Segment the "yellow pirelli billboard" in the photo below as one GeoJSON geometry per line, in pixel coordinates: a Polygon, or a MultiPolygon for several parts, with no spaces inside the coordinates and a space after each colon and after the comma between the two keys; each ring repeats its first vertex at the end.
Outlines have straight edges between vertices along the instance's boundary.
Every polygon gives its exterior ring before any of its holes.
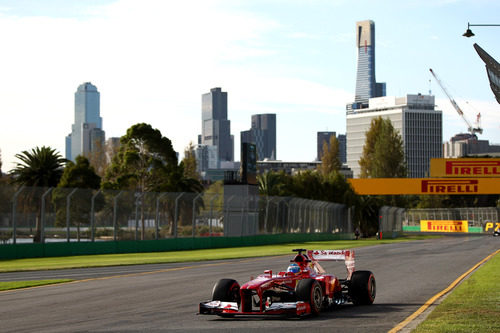
{"type": "Polygon", "coordinates": [[[430,165],[430,177],[463,177],[467,178],[474,177],[500,177],[500,158],[458,158],[454,159],[436,158],[432,158],[430,165]]]}
{"type": "Polygon", "coordinates": [[[463,232],[468,233],[468,221],[464,220],[420,220],[420,226],[422,232],[463,232]]]}
{"type": "Polygon", "coordinates": [[[348,179],[355,192],[360,195],[400,195],[405,194],[438,195],[467,195],[490,194],[500,194],[500,178],[371,178],[364,179],[348,179]]]}

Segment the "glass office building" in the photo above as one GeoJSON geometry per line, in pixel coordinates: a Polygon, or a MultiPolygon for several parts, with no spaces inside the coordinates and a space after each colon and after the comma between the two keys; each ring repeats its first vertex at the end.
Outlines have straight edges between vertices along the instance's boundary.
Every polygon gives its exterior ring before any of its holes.
{"type": "Polygon", "coordinates": [[[78,87],[75,95],[74,122],[71,133],[67,136],[65,141],[66,145],[66,158],[70,160],[74,161],[78,155],[88,156],[88,154],[96,149],[98,145],[103,146],[105,137],[105,133],[102,129],[102,119],[100,116],[100,95],[96,87],[89,82],[85,82],[78,87]]]}
{"type": "Polygon", "coordinates": [[[429,177],[430,158],[442,158],[442,112],[435,109],[435,96],[418,94],[413,96],[409,94],[403,97],[382,97],[369,99],[369,108],[361,110],[348,110],[346,115],[347,143],[347,163],[352,170],[355,178],[359,178],[360,172],[359,161],[362,155],[366,137],[365,133],[369,130],[372,119],[379,116],[390,119],[394,128],[401,134],[403,140],[405,160],[408,168],[408,178],[429,177]]]}
{"type": "Polygon", "coordinates": [[[251,129],[247,131],[242,131],[240,135],[241,143],[252,143],[256,145],[257,155],[257,159],[261,161],[266,159],[269,160],[276,160],[276,114],[257,114],[251,116],[251,129]]]}
{"type": "Polygon", "coordinates": [[[227,92],[223,92],[220,88],[213,88],[210,92],[202,95],[202,131],[200,144],[211,146],[217,146],[219,161],[234,161],[234,140],[230,133],[230,122],[228,119],[228,113],[227,92]]]}

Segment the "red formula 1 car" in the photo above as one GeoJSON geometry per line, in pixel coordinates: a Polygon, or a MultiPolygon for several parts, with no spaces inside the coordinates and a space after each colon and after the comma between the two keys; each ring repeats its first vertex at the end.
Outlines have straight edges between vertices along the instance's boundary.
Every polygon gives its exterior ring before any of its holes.
{"type": "Polygon", "coordinates": [[[199,308],[199,314],[213,314],[225,317],[231,317],[237,315],[281,315],[302,316],[318,314],[321,310],[349,302],[359,305],[364,304],[372,304],[376,294],[376,285],[373,273],[369,271],[355,271],[354,250],[315,250],[295,249],[296,254],[287,270],[274,274],[269,270],[241,286],[234,279],[221,279],[215,285],[212,292],[212,300],[200,303],[199,308]],[[319,263],[321,261],[345,261],[348,276],[344,279],[340,279],[334,275],[326,273],[319,263]]]}

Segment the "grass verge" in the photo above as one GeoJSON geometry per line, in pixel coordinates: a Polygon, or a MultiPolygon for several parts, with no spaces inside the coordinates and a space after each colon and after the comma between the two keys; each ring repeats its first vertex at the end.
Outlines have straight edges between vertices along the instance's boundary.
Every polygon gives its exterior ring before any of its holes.
{"type": "Polygon", "coordinates": [[[0,291],[10,290],[15,289],[27,288],[45,285],[61,283],[70,282],[73,280],[67,279],[58,279],[56,280],[46,280],[26,281],[4,282],[0,282],[0,291]]]}
{"type": "Polygon", "coordinates": [[[40,270],[77,268],[127,265],[184,262],[230,259],[254,257],[270,256],[290,254],[291,249],[296,248],[319,249],[343,249],[419,240],[440,237],[438,236],[413,235],[394,239],[387,239],[379,240],[374,238],[355,240],[327,241],[317,242],[295,243],[273,245],[215,249],[194,250],[163,252],[135,253],[122,254],[92,255],[41,258],[6,260],[0,262],[0,272],[40,270]]]}
{"type": "Polygon", "coordinates": [[[500,289],[498,286],[498,278],[500,275],[500,255],[497,254],[482,266],[466,280],[462,283],[439,305],[434,310],[412,333],[439,332],[500,332],[500,321],[498,320],[500,313],[500,289]]]}

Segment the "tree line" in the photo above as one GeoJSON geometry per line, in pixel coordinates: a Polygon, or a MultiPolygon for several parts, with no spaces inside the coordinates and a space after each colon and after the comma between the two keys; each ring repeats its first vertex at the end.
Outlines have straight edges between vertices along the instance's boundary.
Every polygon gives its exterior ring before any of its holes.
{"type": "MultiPolygon", "coordinates": [[[[183,160],[179,162],[170,140],[148,124],[141,123],[131,126],[120,139],[119,149],[110,152],[110,147],[99,147],[87,156],[78,156],[74,162],[64,159],[55,149],[43,146],[14,155],[19,161],[7,177],[3,177],[0,181],[33,187],[78,188],[116,190],[129,190],[139,192],[194,192],[213,191],[219,184],[212,185],[212,190],[206,184],[202,184],[200,176],[196,171],[196,161],[192,143],[186,148],[183,160]]],[[[381,206],[386,205],[408,208],[436,208],[478,206],[496,206],[500,196],[360,196],[355,193],[344,176],[340,172],[339,143],[336,137],[332,136],[329,143],[324,143],[322,149],[321,163],[317,170],[300,171],[292,176],[283,172],[268,172],[258,175],[259,190],[262,195],[275,196],[287,196],[340,203],[353,208],[353,222],[355,228],[360,228],[364,235],[373,235],[378,229],[378,211],[381,206]]],[[[407,176],[402,137],[389,120],[379,117],[373,119],[367,133],[360,164],[362,178],[386,178],[403,177],[407,176]]],[[[0,171],[2,165],[0,154],[0,171]]]]}

